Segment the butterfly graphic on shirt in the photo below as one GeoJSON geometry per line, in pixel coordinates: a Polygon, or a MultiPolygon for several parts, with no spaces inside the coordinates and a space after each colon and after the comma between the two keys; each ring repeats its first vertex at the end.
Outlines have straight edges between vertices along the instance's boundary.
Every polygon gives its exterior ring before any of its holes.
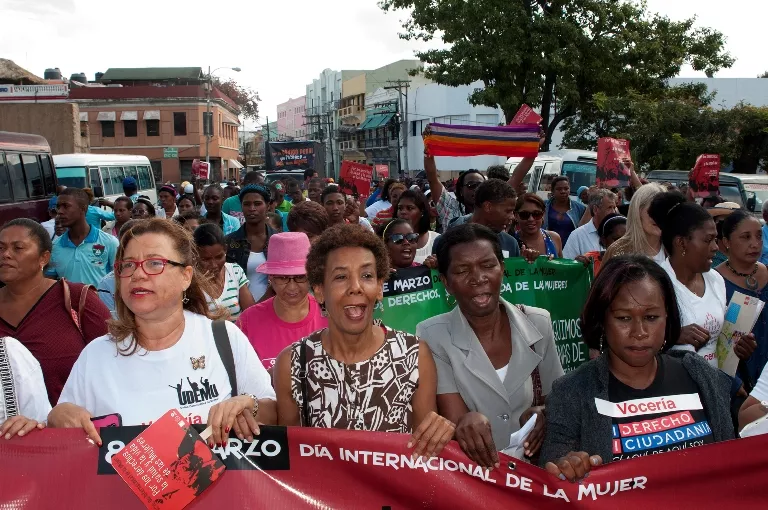
{"type": "Polygon", "coordinates": [[[190,357],[191,362],[193,370],[204,369],[205,369],[205,357],[204,355],[197,358],[193,357],[190,357]]]}

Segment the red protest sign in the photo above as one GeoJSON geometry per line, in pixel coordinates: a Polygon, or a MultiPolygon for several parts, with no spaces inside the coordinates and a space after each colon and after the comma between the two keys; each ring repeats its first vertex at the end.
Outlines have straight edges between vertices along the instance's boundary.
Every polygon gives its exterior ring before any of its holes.
{"type": "Polygon", "coordinates": [[[381,179],[385,179],[389,177],[390,174],[388,165],[375,165],[374,167],[376,171],[377,176],[381,179]]]}
{"type": "Polygon", "coordinates": [[[192,176],[198,179],[209,179],[209,164],[206,162],[202,162],[198,159],[194,159],[192,165],[192,176]]]}
{"type": "Polygon", "coordinates": [[[341,167],[339,181],[339,186],[346,194],[359,198],[367,198],[370,194],[370,188],[373,175],[373,168],[374,167],[350,161],[343,161],[341,167]]]}
{"type": "Polygon", "coordinates": [[[629,184],[630,172],[629,167],[624,164],[624,160],[631,157],[628,140],[608,138],[599,138],[598,142],[596,178],[596,185],[606,187],[626,186],[629,184]]]}
{"type": "Polygon", "coordinates": [[[111,458],[111,464],[115,470],[148,509],[181,510],[217,480],[223,473],[225,468],[221,461],[217,458],[195,430],[191,427],[179,411],[170,410],[111,458]]]}
{"type": "Polygon", "coordinates": [[[718,194],[719,188],[720,156],[713,154],[701,154],[697,159],[694,167],[689,176],[689,186],[695,197],[705,197],[718,194]]]}
{"type": "Polygon", "coordinates": [[[523,104],[514,117],[510,123],[510,125],[527,124],[539,124],[543,120],[541,116],[536,113],[531,107],[526,104],[523,104]]]}

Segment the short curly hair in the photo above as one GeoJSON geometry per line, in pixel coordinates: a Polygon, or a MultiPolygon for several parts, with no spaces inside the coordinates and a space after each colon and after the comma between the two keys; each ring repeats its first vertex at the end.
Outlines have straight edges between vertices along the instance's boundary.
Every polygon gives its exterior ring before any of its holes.
{"type": "Polygon", "coordinates": [[[310,287],[322,285],[325,280],[326,266],[329,254],[336,249],[348,247],[358,247],[366,249],[372,252],[376,260],[376,273],[377,279],[383,281],[388,279],[390,268],[388,251],[382,239],[366,228],[356,224],[338,224],[326,230],[312,245],[307,258],[306,269],[310,287]]]}
{"type": "Polygon", "coordinates": [[[293,206],[288,214],[287,221],[287,226],[290,231],[296,231],[298,230],[309,231],[318,235],[322,234],[328,227],[329,219],[327,211],[321,204],[310,201],[303,201],[293,206]]]}

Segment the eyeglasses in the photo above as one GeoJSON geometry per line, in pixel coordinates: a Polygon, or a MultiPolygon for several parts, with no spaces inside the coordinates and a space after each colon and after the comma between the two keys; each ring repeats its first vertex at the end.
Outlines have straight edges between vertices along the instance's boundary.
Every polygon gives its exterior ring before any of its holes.
{"type": "Polygon", "coordinates": [[[166,259],[156,258],[149,259],[138,261],[129,260],[117,262],[114,267],[116,275],[122,278],[131,277],[139,267],[148,275],[151,276],[162,274],[167,264],[178,267],[185,267],[187,265],[166,259]]]}
{"type": "Polygon", "coordinates": [[[482,181],[473,181],[464,184],[464,187],[470,190],[474,190],[482,184],[482,181]]]}
{"type": "Polygon", "coordinates": [[[393,234],[389,236],[389,240],[396,245],[404,244],[404,242],[408,242],[410,244],[414,244],[418,241],[419,237],[419,233],[409,233],[407,234],[393,234]]]}
{"type": "Polygon", "coordinates": [[[292,281],[298,284],[307,283],[308,279],[307,275],[286,276],[282,275],[274,275],[270,277],[272,281],[281,285],[288,285],[292,281]]]}
{"type": "Polygon", "coordinates": [[[517,214],[521,220],[527,220],[532,217],[536,220],[542,219],[544,214],[543,211],[536,210],[538,211],[521,211],[517,212],[517,214]]]}

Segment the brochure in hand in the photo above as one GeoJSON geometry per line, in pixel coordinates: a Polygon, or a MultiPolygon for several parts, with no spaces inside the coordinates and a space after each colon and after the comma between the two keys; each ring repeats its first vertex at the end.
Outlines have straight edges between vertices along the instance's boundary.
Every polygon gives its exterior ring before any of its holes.
{"type": "Polygon", "coordinates": [[[732,377],[736,374],[739,360],[733,349],[733,345],[738,338],[751,333],[763,308],[766,304],[758,298],[747,296],[735,290],[727,308],[724,322],[717,341],[716,350],[719,368],[732,377]]]}
{"type": "Polygon", "coordinates": [[[150,426],[111,459],[112,466],[148,509],[181,510],[213,484],[224,472],[225,468],[197,432],[192,428],[179,411],[171,410],[150,426]]]}

